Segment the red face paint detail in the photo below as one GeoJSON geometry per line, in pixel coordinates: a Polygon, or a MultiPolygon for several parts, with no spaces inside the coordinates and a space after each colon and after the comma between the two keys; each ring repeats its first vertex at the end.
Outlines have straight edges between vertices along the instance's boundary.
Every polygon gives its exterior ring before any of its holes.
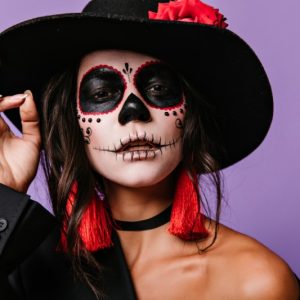
{"type": "MultiPolygon", "coordinates": [[[[135,73],[133,79],[134,86],[138,89],[137,86],[137,82],[136,84],[137,77],[142,70],[147,67],[151,65],[157,64],[161,64],[164,62],[152,60],[146,62],[139,67],[135,73]]],[[[184,101],[184,99],[183,97],[179,104],[177,104],[173,106],[165,107],[164,108],[158,107],[149,103],[145,101],[146,105],[152,108],[158,109],[164,111],[169,111],[178,108],[183,105],[184,101]]]]}
{"type": "MultiPolygon", "coordinates": [[[[120,77],[124,85],[124,95],[127,88],[127,83],[122,73],[117,69],[109,65],[102,64],[93,67],[90,69],[82,76],[79,87],[81,88],[81,85],[84,78],[89,74],[97,69],[103,68],[107,68],[112,70],[117,73],[120,77]]],[[[104,112],[83,112],[81,107],[80,104],[80,99],[78,99],[79,112],[83,115],[103,115],[108,114],[116,110],[119,106],[123,99],[118,103],[118,105],[111,110],[104,112]]],[[[80,96],[80,91],[79,94],[80,96]]]]}

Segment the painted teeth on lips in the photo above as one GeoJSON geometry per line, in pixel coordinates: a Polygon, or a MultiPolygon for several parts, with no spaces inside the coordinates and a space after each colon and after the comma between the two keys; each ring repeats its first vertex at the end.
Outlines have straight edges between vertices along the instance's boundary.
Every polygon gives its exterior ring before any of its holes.
{"type": "Polygon", "coordinates": [[[155,144],[150,142],[138,141],[134,141],[136,142],[132,142],[128,143],[117,150],[117,153],[125,152],[140,151],[146,151],[150,150],[154,151],[160,148],[161,147],[159,144],[155,144]]]}

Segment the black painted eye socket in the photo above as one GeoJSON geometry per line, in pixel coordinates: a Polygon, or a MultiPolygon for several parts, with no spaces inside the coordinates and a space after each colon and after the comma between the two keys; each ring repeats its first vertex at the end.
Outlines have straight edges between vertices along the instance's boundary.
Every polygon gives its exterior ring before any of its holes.
{"type": "Polygon", "coordinates": [[[79,96],[80,105],[82,112],[107,112],[113,110],[120,102],[122,100],[125,88],[125,83],[122,76],[120,72],[111,68],[105,67],[99,67],[87,73],[84,77],[81,82],[79,96]]]}
{"type": "Polygon", "coordinates": [[[144,67],[136,74],[135,81],[137,88],[145,100],[150,105],[162,108],[172,107],[180,104],[183,100],[183,92],[180,79],[176,73],[170,68],[166,65],[161,63],[155,63],[144,67]]]}

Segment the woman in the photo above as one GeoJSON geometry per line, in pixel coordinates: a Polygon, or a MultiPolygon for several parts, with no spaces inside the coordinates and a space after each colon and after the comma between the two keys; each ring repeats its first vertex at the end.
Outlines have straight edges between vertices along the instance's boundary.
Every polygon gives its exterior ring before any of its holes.
{"type": "MultiPolygon", "coordinates": [[[[16,296],[22,299],[92,299],[104,297],[112,299],[296,299],[300,296],[296,280],[285,263],[259,243],[218,223],[221,197],[219,169],[234,163],[247,155],[259,145],[268,130],[272,115],[272,97],[267,77],[254,53],[243,41],[226,29],[224,17],[210,7],[195,1],[178,1],[162,5],[156,15],[157,2],[145,3],[137,1],[126,2],[126,7],[119,1],[104,2],[92,0],[81,14],[55,16],[26,22],[1,34],[2,56],[1,92],[8,94],[29,85],[33,91],[13,96],[1,97],[1,111],[20,106],[23,138],[18,139],[12,136],[4,122],[1,122],[2,132],[1,193],[3,211],[1,252],[2,289],[8,299],[16,296]],[[44,161],[55,217],[54,219],[24,194],[36,171],[41,143],[38,114],[33,97],[34,93],[38,107],[41,103],[44,161]],[[209,172],[216,191],[217,209],[215,222],[199,213],[209,209],[197,187],[197,178],[209,172]],[[37,41],[19,55],[16,44],[25,38],[37,41]],[[150,17],[159,19],[177,15],[177,20],[186,22],[150,21],[147,17],[148,10],[150,17]],[[182,42],[183,38],[203,41],[202,45],[190,47],[182,42]],[[216,71],[218,67],[228,72],[227,76],[216,71]],[[196,20],[209,25],[189,24],[196,20]],[[30,231],[35,231],[34,237],[27,237],[30,231]],[[5,277],[12,272],[7,283],[5,277]]],[[[6,113],[18,125],[17,115],[6,113]]]]}

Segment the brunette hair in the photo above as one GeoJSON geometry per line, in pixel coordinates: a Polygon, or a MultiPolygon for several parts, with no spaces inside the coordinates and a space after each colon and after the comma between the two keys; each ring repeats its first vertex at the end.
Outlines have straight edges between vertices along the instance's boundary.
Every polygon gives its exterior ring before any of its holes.
{"type": "MultiPolygon", "coordinates": [[[[92,254],[84,248],[79,236],[77,229],[82,216],[88,205],[97,183],[101,185],[101,177],[92,170],[84,148],[84,142],[77,118],[78,113],[76,109],[76,89],[78,68],[79,64],[75,64],[51,78],[45,90],[43,98],[42,117],[42,127],[44,151],[43,163],[54,213],[62,225],[66,218],[68,226],[66,230],[68,253],[75,275],[89,285],[98,299],[102,297],[100,272],[102,268],[92,254]],[[66,204],[72,185],[76,179],[79,187],[71,216],[66,213],[66,204]]],[[[212,127],[213,121],[209,116],[209,107],[202,96],[198,94],[186,80],[181,79],[187,100],[187,111],[185,117],[183,132],[183,156],[182,165],[192,174],[198,174],[198,180],[203,176],[209,177],[215,190],[216,203],[214,217],[212,215],[210,206],[203,192],[198,194],[202,209],[209,218],[213,217],[215,226],[213,241],[204,251],[214,243],[217,236],[222,198],[221,177],[218,164],[211,154],[213,147],[213,143],[204,129],[212,127]]],[[[198,181],[194,181],[194,186],[198,191],[198,181]]]]}

